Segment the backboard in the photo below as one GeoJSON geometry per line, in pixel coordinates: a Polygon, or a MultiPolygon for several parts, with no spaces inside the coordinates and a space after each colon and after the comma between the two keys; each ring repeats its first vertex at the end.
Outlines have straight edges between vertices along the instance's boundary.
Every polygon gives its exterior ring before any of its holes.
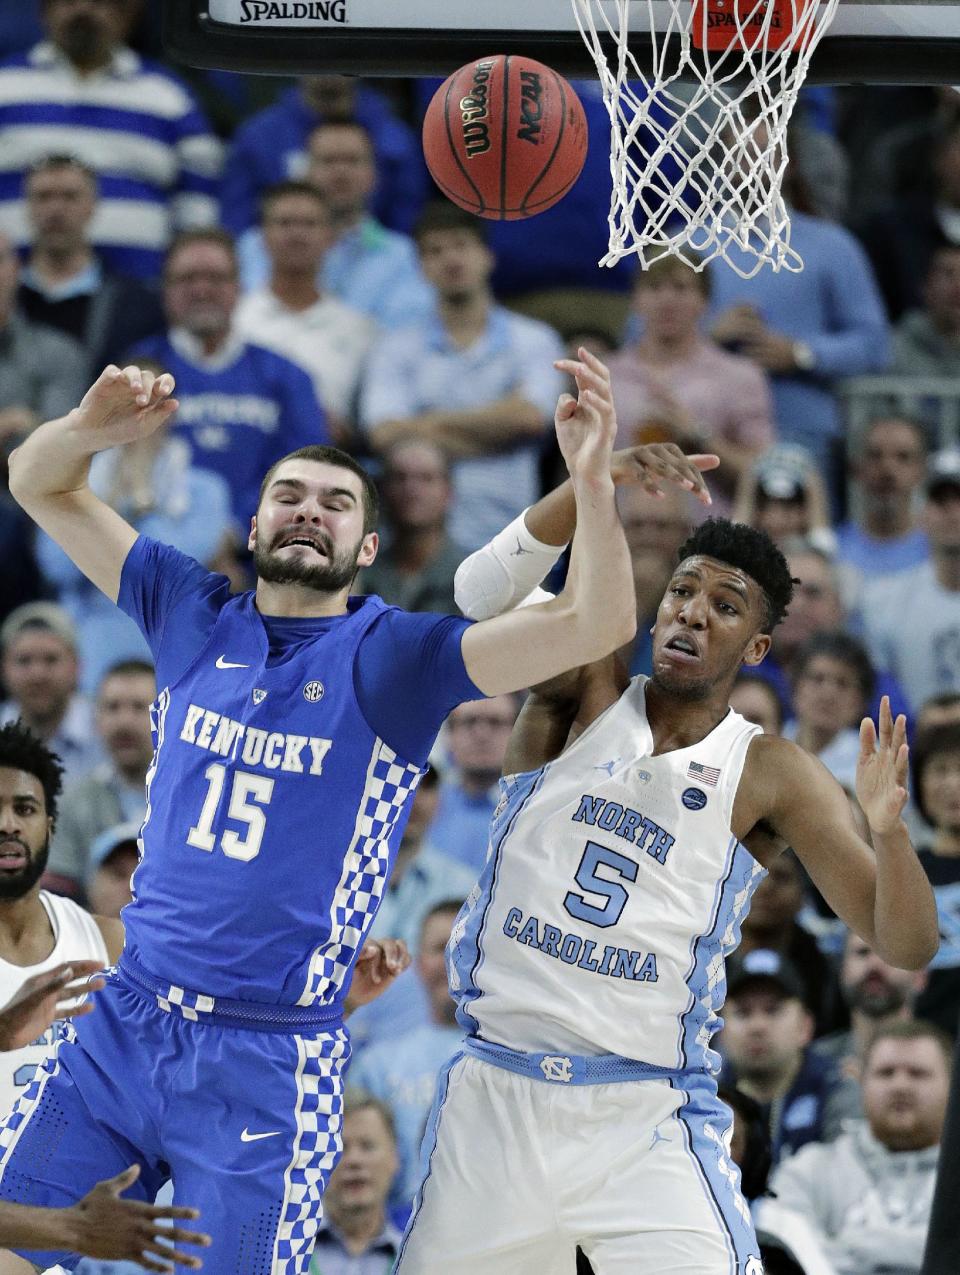
{"type": "MultiPolygon", "coordinates": [[[[273,74],[340,73],[384,76],[446,75],[476,57],[497,52],[525,54],[545,62],[567,76],[594,76],[595,69],[577,28],[570,0],[164,0],[164,40],[169,55],[187,65],[273,74]]],[[[837,16],[813,58],[808,83],[934,84],[960,82],[960,0],[841,0],[837,16]]],[[[631,0],[631,45],[639,51],[649,42],[650,19],[663,32],[670,17],[668,0],[631,0]]]]}

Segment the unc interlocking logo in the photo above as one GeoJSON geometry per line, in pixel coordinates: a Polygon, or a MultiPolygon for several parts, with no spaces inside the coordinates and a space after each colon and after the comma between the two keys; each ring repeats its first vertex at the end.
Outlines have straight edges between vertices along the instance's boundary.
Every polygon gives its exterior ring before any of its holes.
{"type": "Polygon", "coordinates": [[[319,681],[310,681],[303,687],[303,696],[309,702],[317,702],[322,699],[324,692],[323,684],[319,681]]]}
{"type": "Polygon", "coordinates": [[[544,1056],[539,1065],[545,1079],[552,1082],[570,1083],[573,1078],[573,1068],[572,1061],[569,1057],[557,1056],[544,1056]]]}

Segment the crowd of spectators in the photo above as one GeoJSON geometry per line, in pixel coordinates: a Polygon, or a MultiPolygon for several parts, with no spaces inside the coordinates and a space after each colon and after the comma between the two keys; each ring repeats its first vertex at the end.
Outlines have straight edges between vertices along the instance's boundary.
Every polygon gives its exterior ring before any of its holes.
{"type": "MultiPolygon", "coordinates": [[[[935,377],[960,404],[960,91],[849,88],[801,95],[789,194],[803,272],[740,276],[721,260],[698,272],[692,252],[636,274],[629,262],[601,272],[607,217],[607,122],[596,84],[577,84],[592,130],[586,176],[555,209],[530,221],[489,225],[444,203],[430,186],[417,136],[433,83],[317,77],[261,82],[255,95],[236,78],[183,70],[164,61],[151,8],[135,0],[40,0],[0,29],[0,459],[42,420],[66,413],[105,363],[138,362],[176,376],[179,411],[154,438],[96,457],[90,483],[133,524],[246,586],[252,581],[247,538],[261,475],[278,456],[307,443],[335,442],[355,453],[380,481],[386,524],[381,554],[357,586],[408,609],[454,612],[453,574],[462,559],[536,499],[558,472],[551,427],[564,349],[586,344],[609,359],[622,447],[663,439],[722,458],[710,482],[716,510],[763,528],[783,547],[798,587],[767,661],[736,684],[733,707],[767,731],[796,739],[853,795],[860,718],[885,696],[909,716],[913,772],[909,824],[938,901],[943,945],[928,971],[908,975],[890,967],[831,915],[793,855],[784,854],[757,890],[729,976],[721,1056],[736,1118],[734,1149],[768,1249],[769,1270],[841,1275],[918,1272],[960,1007],[960,450],[926,388],[912,414],[885,399],[854,432],[844,384],[873,373],[924,386],[935,377]]],[[[344,1156],[331,1182],[312,1271],[349,1275],[384,1269],[396,1253],[436,1074],[458,1039],[442,956],[452,924],[484,861],[504,751],[520,702],[505,696],[455,708],[413,810],[374,933],[405,938],[415,962],[386,995],[354,1016],[354,1090],[344,1116],[344,1156]]],[[[62,758],[67,779],[46,885],[114,916],[128,898],[149,763],[154,672],[140,634],[17,509],[0,484],[0,722],[22,717],[62,758]]],[[[633,674],[649,668],[650,627],[678,547],[701,512],[684,496],[623,489],[621,510],[633,558],[640,629],[625,658],[633,674]]]]}

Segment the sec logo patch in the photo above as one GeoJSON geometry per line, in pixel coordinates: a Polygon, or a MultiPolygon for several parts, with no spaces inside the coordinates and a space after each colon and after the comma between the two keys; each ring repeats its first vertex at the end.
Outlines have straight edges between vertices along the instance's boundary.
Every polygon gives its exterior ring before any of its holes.
{"type": "Polygon", "coordinates": [[[303,696],[309,703],[318,702],[324,696],[324,689],[323,684],[319,681],[311,681],[306,684],[303,689],[303,696]]]}
{"type": "Polygon", "coordinates": [[[694,787],[688,787],[682,794],[681,799],[684,806],[691,811],[698,811],[704,808],[707,803],[707,796],[701,789],[694,787]]]}

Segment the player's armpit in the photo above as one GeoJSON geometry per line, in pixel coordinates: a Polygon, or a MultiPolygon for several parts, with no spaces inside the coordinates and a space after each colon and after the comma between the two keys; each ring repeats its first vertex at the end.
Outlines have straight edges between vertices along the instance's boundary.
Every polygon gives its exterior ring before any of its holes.
{"type": "Polygon", "coordinates": [[[793,849],[829,905],[844,922],[873,947],[877,944],[875,919],[877,868],[874,852],[857,832],[847,795],[821,762],[792,742],[766,734],[752,739],[734,805],[732,830],[742,843],[760,823],[793,849]]]}

